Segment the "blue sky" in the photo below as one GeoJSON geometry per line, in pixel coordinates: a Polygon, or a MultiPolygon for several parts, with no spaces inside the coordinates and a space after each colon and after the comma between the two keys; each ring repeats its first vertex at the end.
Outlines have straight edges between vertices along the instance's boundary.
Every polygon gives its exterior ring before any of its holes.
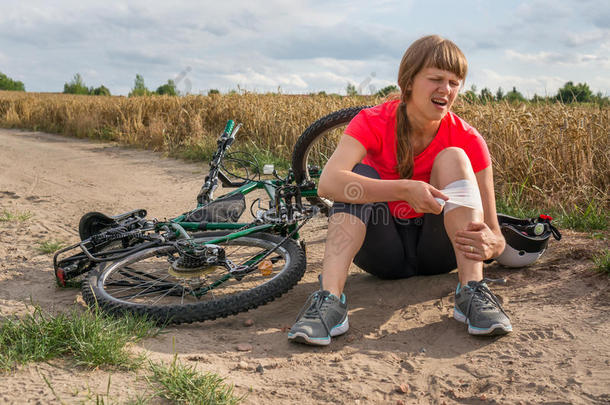
{"type": "Polygon", "coordinates": [[[394,83],[400,58],[411,42],[422,35],[435,33],[453,40],[465,53],[469,62],[469,74],[465,86],[487,87],[494,91],[501,86],[506,92],[514,86],[527,96],[552,95],[567,81],[586,82],[595,91],[610,96],[610,4],[609,0],[455,1],[368,0],[334,1],[308,0],[278,1],[103,1],[6,1],[0,1],[0,72],[24,82],[28,91],[63,91],[63,84],[79,72],[88,86],[106,85],[113,94],[128,94],[137,73],[142,74],[148,87],[154,89],[169,79],[177,80],[180,91],[198,94],[213,88],[223,91],[239,88],[260,92],[280,90],[285,93],[305,93],[321,91],[344,93],[347,83],[353,83],[364,94],[394,83]]]}

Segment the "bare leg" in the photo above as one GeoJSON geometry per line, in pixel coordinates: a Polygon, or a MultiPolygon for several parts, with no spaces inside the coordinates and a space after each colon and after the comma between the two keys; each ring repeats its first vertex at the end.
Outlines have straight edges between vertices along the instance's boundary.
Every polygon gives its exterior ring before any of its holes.
{"type": "MultiPolygon", "coordinates": [[[[462,255],[455,247],[455,235],[457,231],[465,229],[469,222],[476,221],[483,221],[484,212],[465,207],[459,207],[447,212],[444,216],[444,222],[446,231],[454,247],[458,268],[458,276],[461,284],[465,284],[472,280],[479,281],[483,278],[483,262],[469,259],[462,255]]],[[[449,184],[457,180],[466,179],[471,181],[475,184],[478,184],[469,160],[465,152],[459,148],[451,147],[445,149],[438,154],[434,162],[431,177],[431,184],[438,189],[442,189],[449,184]]]]}
{"type": "Polygon", "coordinates": [[[354,216],[347,213],[340,212],[331,216],[329,223],[323,263],[322,277],[323,289],[327,290],[338,297],[342,294],[346,281],[350,264],[362,245],[366,234],[366,226],[361,220],[354,216]]]}

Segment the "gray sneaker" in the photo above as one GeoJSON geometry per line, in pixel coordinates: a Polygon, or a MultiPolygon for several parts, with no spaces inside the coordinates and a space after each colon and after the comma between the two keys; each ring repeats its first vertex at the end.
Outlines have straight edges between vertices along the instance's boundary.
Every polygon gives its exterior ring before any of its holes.
{"type": "Polygon", "coordinates": [[[349,328],[346,299],[344,294],[339,298],[327,291],[320,290],[311,294],[298,316],[296,322],[292,327],[288,334],[288,339],[294,341],[314,345],[330,345],[331,337],[340,335],[346,332],[349,328]]]}
{"type": "Polygon", "coordinates": [[[459,321],[468,324],[468,333],[475,335],[496,335],[505,334],[512,331],[512,326],[508,317],[498,300],[488,287],[486,283],[494,280],[484,279],[481,282],[469,281],[467,285],[461,286],[458,284],[455,297],[454,318],[459,321]]]}

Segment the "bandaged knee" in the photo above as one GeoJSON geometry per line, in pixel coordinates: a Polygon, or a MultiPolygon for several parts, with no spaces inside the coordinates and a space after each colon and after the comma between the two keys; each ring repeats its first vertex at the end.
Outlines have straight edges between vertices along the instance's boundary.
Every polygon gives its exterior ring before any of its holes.
{"type": "Polygon", "coordinates": [[[482,202],[479,189],[476,182],[465,179],[452,182],[440,191],[450,199],[444,202],[444,210],[445,214],[454,209],[460,207],[466,207],[483,212],[482,202]]]}

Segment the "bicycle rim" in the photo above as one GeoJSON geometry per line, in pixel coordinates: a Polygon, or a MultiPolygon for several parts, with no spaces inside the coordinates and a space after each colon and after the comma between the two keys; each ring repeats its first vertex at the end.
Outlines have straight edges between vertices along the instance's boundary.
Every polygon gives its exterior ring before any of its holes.
{"type": "MultiPolygon", "coordinates": [[[[310,125],[303,133],[296,142],[293,153],[292,160],[293,171],[297,182],[300,183],[304,181],[313,181],[317,187],[319,176],[326,163],[334,151],[348,124],[363,108],[367,108],[367,106],[358,106],[339,110],[319,119],[310,125]]],[[[328,211],[332,205],[332,201],[322,197],[308,197],[310,202],[319,206],[322,212],[328,214],[328,211]]]]}
{"type": "MultiPolygon", "coordinates": [[[[174,269],[168,259],[175,259],[178,253],[172,245],[144,250],[119,261],[104,266],[90,275],[83,289],[83,296],[90,305],[98,304],[105,310],[116,313],[125,311],[150,317],[161,322],[177,323],[201,321],[230,315],[256,307],[272,300],[291,288],[303,275],[305,268],[304,254],[294,241],[288,240],[268,257],[272,263],[268,273],[257,268],[239,279],[230,274],[226,266],[205,266],[198,269],[174,269]]],[[[247,264],[277,245],[283,239],[276,235],[258,233],[220,244],[225,250],[226,258],[235,265],[247,264]]],[[[209,240],[227,232],[215,232],[196,237],[198,241],[209,240]]]]}

